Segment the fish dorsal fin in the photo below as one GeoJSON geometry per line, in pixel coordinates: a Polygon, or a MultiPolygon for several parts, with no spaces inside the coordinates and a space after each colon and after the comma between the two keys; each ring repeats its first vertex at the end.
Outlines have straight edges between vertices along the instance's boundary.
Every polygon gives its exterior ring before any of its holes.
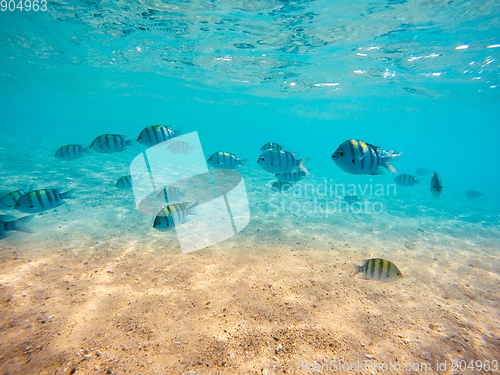
{"type": "Polygon", "coordinates": [[[377,146],[374,145],[366,142],[364,142],[367,146],[375,150],[379,150],[377,151],[381,150],[381,147],[377,146]]]}

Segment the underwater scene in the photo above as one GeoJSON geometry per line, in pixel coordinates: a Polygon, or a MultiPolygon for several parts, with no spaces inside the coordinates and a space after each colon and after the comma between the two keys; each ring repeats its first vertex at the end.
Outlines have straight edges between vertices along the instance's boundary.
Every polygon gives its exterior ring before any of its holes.
{"type": "Polygon", "coordinates": [[[493,0],[353,0],[173,1],[1,0],[0,11],[0,374],[183,374],[500,374],[500,2],[493,0]]]}

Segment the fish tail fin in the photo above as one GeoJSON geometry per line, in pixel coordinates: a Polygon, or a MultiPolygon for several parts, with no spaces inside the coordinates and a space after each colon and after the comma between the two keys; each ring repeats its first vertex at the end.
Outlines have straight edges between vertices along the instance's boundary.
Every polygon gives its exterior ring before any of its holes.
{"type": "Polygon", "coordinates": [[[28,233],[34,233],[34,231],[26,226],[25,224],[30,221],[34,218],[34,215],[30,215],[23,217],[12,222],[13,226],[12,229],[18,231],[28,233]]]}
{"type": "Polygon", "coordinates": [[[305,172],[308,177],[310,174],[308,169],[306,168],[305,163],[309,161],[310,161],[311,157],[307,157],[300,160],[298,168],[305,172]]]}
{"type": "Polygon", "coordinates": [[[195,202],[195,203],[187,207],[186,209],[188,213],[188,215],[198,215],[199,213],[197,209],[198,205],[198,202],[195,202]]]}
{"type": "Polygon", "coordinates": [[[90,147],[83,147],[82,145],[82,151],[84,154],[87,153],[92,153],[92,151],[90,147]]]}
{"type": "Polygon", "coordinates": [[[246,166],[248,161],[248,159],[240,159],[239,158],[238,165],[242,166],[246,166]]]}
{"type": "Polygon", "coordinates": [[[139,143],[136,140],[132,139],[127,139],[129,140],[125,140],[125,142],[126,146],[137,147],[138,147],[139,143]]]}
{"type": "Polygon", "coordinates": [[[352,272],[351,277],[353,277],[359,273],[361,273],[363,269],[363,267],[356,264],[352,264],[353,270],[353,274],[352,272]]]}
{"type": "Polygon", "coordinates": [[[63,193],[61,193],[61,197],[64,199],[76,199],[75,195],[74,194],[74,189],[72,189],[63,193]]]}
{"type": "Polygon", "coordinates": [[[384,159],[383,166],[389,170],[394,173],[398,173],[394,166],[393,167],[392,163],[394,160],[402,155],[402,152],[401,152],[397,154],[392,151],[388,152],[384,155],[384,159]]]}

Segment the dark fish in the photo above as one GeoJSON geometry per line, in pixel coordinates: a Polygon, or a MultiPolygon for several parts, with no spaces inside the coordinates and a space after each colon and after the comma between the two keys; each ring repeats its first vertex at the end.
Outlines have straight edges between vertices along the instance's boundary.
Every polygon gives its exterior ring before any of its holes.
{"type": "Polygon", "coordinates": [[[425,168],[419,168],[416,170],[416,174],[420,176],[425,176],[432,172],[431,171],[425,168]]]}
{"type": "Polygon", "coordinates": [[[402,186],[414,186],[414,185],[419,183],[418,180],[415,179],[415,177],[408,174],[401,174],[395,178],[394,181],[398,184],[402,186]]]}
{"type": "Polygon", "coordinates": [[[369,280],[373,280],[382,281],[388,282],[397,280],[401,278],[402,274],[399,270],[396,265],[389,261],[384,259],[377,258],[373,258],[365,261],[363,265],[359,266],[357,265],[353,265],[355,269],[352,276],[362,272],[362,278],[369,280]]]}
{"type": "Polygon", "coordinates": [[[72,190],[62,193],[60,193],[60,189],[37,189],[29,192],[21,196],[15,205],[15,209],[27,213],[36,213],[51,209],[61,205],[65,203],[65,199],[75,199],[72,190]]]}
{"type": "Polygon", "coordinates": [[[437,173],[438,172],[434,172],[433,176],[432,176],[430,184],[430,188],[432,195],[436,198],[438,198],[440,196],[442,189],[442,185],[440,177],[437,173]]]}
{"type": "Polygon", "coordinates": [[[268,142],[262,146],[261,151],[272,150],[283,150],[283,146],[280,145],[276,143],[272,142],[268,142]]]}
{"type": "Polygon", "coordinates": [[[398,157],[402,155],[402,153],[397,154],[392,151],[384,151],[379,147],[370,144],[363,141],[351,139],[344,142],[339,146],[332,156],[332,160],[338,165],[340,169],[349,174],[361,174],[376,175],[384,173],[378,167],[383,167],[388,169],[392,172],[397,173],[396,169],[392,166],[391,162],[398,157]]]}
{"type": "Polygon", "coordinates": [[[289,151],[268,149],[263,152],[258,159],[257,162],[261,168],[267,172],[275,174],[278,173],[291,172],[299,169],[304,171],[304,172],[308,173],[306,168],[305,163],[308,159],[297,159],[295,154],[289,151]]]}
{"type": "Polygon", "coordinates": [[[224,152],[220,151],[221,152],[216,152],[211,155],[207,160],[207,164],[214,168],[234,169],[238,166],[243,165],[243,161],[235,155],[228,152],[224,152]]]}
{"type": "Polygon", "coordinates": [[[93,151],[104,154],[120,152],[124,151],[127,147],[133,144],[133,140],[125,140],[125,137],[121,135],[111,134],[104,134],[95,138],[90,147],[93,151]]]}
{"type": "Polygon", "coordinates": [[[29,221],[33,219],[33,215],[26,216],[22,218],[16,219],[12,216],[8,215],[0,215],[0,240],[8,236],[10,231],[19,231],[29,233],[33,233],[33,231],[24,225],[29,221]]]}
{"type": "Polygon", "coordinates": [[[353,203],[358,202],[360,201],[360,197],[355,194],[346,194],[343,199],[348,203],[353,203]]]}
{"type": "Polygon", "coordinates": [[[3,206],[7,208],[13,208],[16,204],[20,197],[33,189],[33,186],[9,192],[1,192],[0,195],[1,196],[0,201],[1,206],[0,207],[3,206]]]}
{"type": "Polygon", "coordinates": [[[465,194],[466,197],[471,199],[476,198],[477,198],[483,195],[483,194],[477,191],[471,190],[473,191],[467,191],[465,194]]]}
{"type": "Polygon", "coordinates": [[[83,157],[85,153],[90,153],[90,148],[85,148],[81,145],[69,144],[71,145],[66,145],[59,148],[55,154],[55,157],[60,160],[67,161],[69,161],[77,159],[83,157]]]}
{"type": "Polygon", "coordinates": [[[142,130],[136,141],[145,146],[151,147],[168,140],[178,135],[177,133],[170,129],[166,126],[158,125],[154,125],[146,127],[142,130]]]}

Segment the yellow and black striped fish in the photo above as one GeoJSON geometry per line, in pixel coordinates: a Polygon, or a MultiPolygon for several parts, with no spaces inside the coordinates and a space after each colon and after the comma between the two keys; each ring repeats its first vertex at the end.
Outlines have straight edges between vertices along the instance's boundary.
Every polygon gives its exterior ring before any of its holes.
{"type": "Polygon", "coordinates": [[[355,269],[352,276],[362,272],[362,279],[381,281],[388,282],[397,280],[402,277],[402,273],[399,270],[396,265],[389,261],[384,259],[377,258],[373,258],[365,261],[363,265],[359,266],[357,265],[353,265],[355,269]]]}
{"type": "Polygon", "coordinates": [[[358,140],[351,139],[344,142],[339,146],[332,156],[332,160],[338,165],[340,169],[349,174],[361,174],[376,175],[384,173],[378,167],[382,167],[386,168],[395,173],[397,173],[396,169],[391,164],[392,161],[403,153],[396,154],[392,151],[383,151],[380,147],[358,140]]]}
{"type": "Polygon", "coordinates": [[[168,151],[174,154],[186,154],[192,151],[194,151],[194,148],[190,146],[187,142],[181,141],[172,141],[167,147],[168,151]]]}
{"type": "Polygon", "coordinates": [[[115,185],[117,188],[125,190],[132,189],[133,185],[132,184],[132,179],[131,175],[126,175],[121,177],[117,180],[117,181],[115,185]]]}
{"type": "Polygon", "coordinates": [[[284,147],[276,143],[272,142],[268,142],[261,147],[261,151],[265,151],[270,149],[273,150],[283,150],[284,148],[284,147]]]}
{"type": "Polygon", "coordinates": [[[167,231],[173,229],[177,225],[184,223],[188,220],[187,215],[195,215],[196,213],[194,209],[197,203],[188,206],[189,203],[183,203],[181,204],[172,204],[168,205],[161,210],[157,215],[153,224],[154,228],[159,231],[167,231]]]}
{"type": "Polygon", "coordinates": [[[151,147],[168,140],[178,135],[178,134],[166,126],[158,125],[153,125],[145,128],[141,131],[137,139],[139,143],[145,146],[151,147]]]}
{"type": "Polygon", "coordinates": [[[29,186],[31,187],[15,190],[16,191],[6,192],[1,192],[0,195],[1,195],[0,202],[0,207],[12,208],[14,207],[21,196],[32,190],[33,186],[29,186]]]}
{"type": "Polygon", "coordinates": [[[16,219],[12,216],[8,215],[0,215],[0,240],[8,236],[10,231],[19,231],[29,233],[33,233],[32,230],[25,226],[25,223],[33,219],[33,215],[26,216],[22,218],[16,219]]]}
{"type": "Polygon", "coordinates": [[[93,151],[104,154],[119,152],[121,152],[125,150],[127,146],[131,146],[134,142],[131,140],[125,140],[125,137],[121,135],[111,134],[104,134],[95,138],[90,147],[93,151]]]}
{"type": "Polygon", "coordinates": [[[235,155],[228,152],[219,151],[212,154],[207,160],[207,164],[214,168],[229,169],[234,169],[238,166],[243,165],[243,161],[235,155]]]}
{"type": "Polygon", "coordinates": [[[415,177],[408,174],[399,174],[394,180],[398,185],[405,186],[414,186],[415,184],[419,184],[419,181],[415,179],[415,177]]]}
{"type": "Polygon", "coordinates": [[[85,148],[81,145],[69,144],[71,145],[66,145],[59,148],[55,154],[55,157],[60,160],[67,161],[69,161],[77,159],[83,157],[85,153],[90,153],[90,148],[85,148]]]}
{"type": "Polygon", "coordinates": [[[73,195],[73,191],[71,190],[64,193],[60,193],[60,189],[37,189],[29,192],[21,196],[15,205],[15,209],[27,213],[36,213],[51,209],[61,205],[65,203],[64,199],[76,199],[73,195]]]}
{"type": "Polygon", "coordinates": [[[268,149],[263,152],[258,159],[257,162],[261,168],[267,172],[275,174],[278,173],[291,172],[298,169],[303,170],[307,175],[308,172],[305,166],[306,159],[297,159],[295,155],[291,152],[283,150],[276,150],[268,149]]]}

